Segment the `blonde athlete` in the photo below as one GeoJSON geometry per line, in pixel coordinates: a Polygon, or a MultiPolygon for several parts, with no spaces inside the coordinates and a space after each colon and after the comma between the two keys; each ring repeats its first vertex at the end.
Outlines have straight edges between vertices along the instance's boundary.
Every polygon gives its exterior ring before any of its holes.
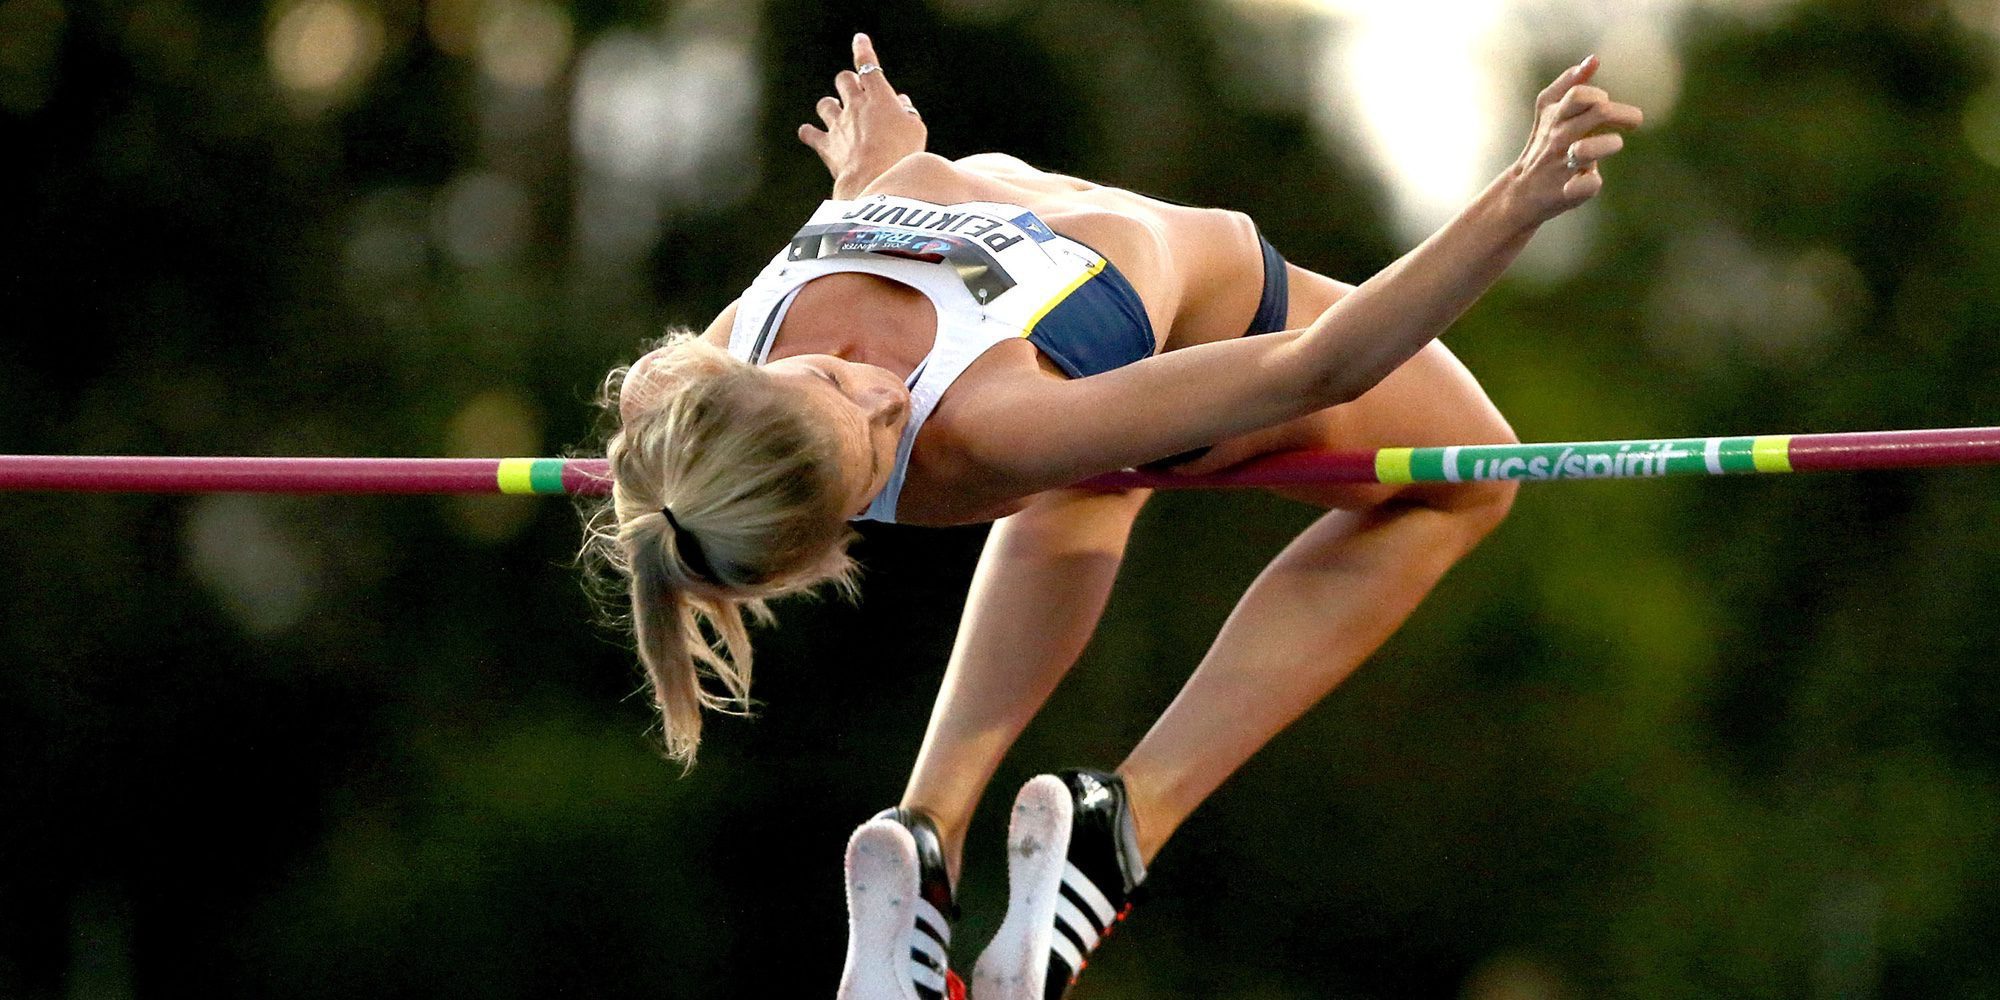
{"type": "MultiPolygon", "coordinates": [[[[1097,624],[1145,490],[1100,494],[1065,488],[1093,474],[1165,460],[1199,473],[1275,450],[1515,441],[1506,421],[1437,336],[1497,279],[1541,224],[1595,196],[1604,183],[1598,168],[1643,116],[1592,85],[1594,57],[1563,72],[1539,95],[1522,155],[1440,231],[1357,288],[1285,263],[1242,213],[1178,206],[985,153],[953,162],[925,152],[927,132],[913,105],[887,82],[868,39],[856,36],[854,62],[800,133],[834,175],[833,196],[701,336],[676,335],[607,382],[622,424],[607,446],[616,484],[613,502],[589,521],[586,547],[627,576],[637,639],[674,758],[693,761],[703,708],[740,712],[749,692],[751,655],[743,621],[775,596],[850,578],[850,519],[941,525],[994,520],[923,745],[901,804],[857,830],[848,850],[851,938],[839,995],[847,1000],[925,1000],[963,992],[946,959],[961,844],[974,807],[1004,754],[1076,659],[1097,624]],[[703,618],[722,640],[719,653],[702,638],[703,618]]],[[[973,972],[978,1000],[1061,998],[1102,936],[1122,918],[1151,858],[1190,813],[1265,743],[1346,677],[1509,510],[1512,485],[1339,485],[1278,491],[1328,510],[1259,574],[1174,702],[1114,772],[1076,771],[1034,778],[1021,790],[1009,826],[1010,911],[973,972]]]]}

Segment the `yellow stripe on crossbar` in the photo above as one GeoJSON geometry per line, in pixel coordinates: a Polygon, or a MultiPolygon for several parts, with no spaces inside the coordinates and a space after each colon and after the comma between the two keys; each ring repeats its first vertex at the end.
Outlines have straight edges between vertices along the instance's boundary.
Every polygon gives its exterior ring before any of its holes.
{"type": "Polygon", "coordinates": [[[1785,473],[1793,472],[1789,457],[1789,446],[1792,438],[1788,435],[1753,437],[1751,452],[1754,466],[1757,472],[1766,473],[1780,472],[1785,473]]]}
{"type": "Polygon", "coordinates": [[[531,477],[534,460],[529,458],[508,458],[500,460],[497,471],[497,484],[500,492],[504,494],[534,494],[531,477]]]}
{"type": "Polygon", "coordinates": [[[1108,261],[1101,256],[1086,271],[1040,308],[1023,327],[1022,337],[1028,337],[1038,324],[1046,315],[1083,285],[1101,272],[1108,261]]]}
{"type": "Polygon", "coordinates": [[[1412,463],[1413,447],[1379,449],[1376,454],[1375,469],[1379,482],[1384,483],[1406,484],[1413,482],[1412,463]]]}

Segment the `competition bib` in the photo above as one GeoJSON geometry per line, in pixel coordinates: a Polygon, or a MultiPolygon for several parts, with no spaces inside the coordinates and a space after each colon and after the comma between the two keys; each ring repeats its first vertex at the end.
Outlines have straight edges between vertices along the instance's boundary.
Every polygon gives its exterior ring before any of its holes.
{"type": "Polygon", "coordinates": [[[791,240],[785,259],[795,261],[874,255],[898,257],[951,266],[975,301],[988,306],[1018,286],[1052,278],[1064,267],[1041,246],[1057,238],[1037,217],[1014,206],[980,203],[941,206],[906,198],[876,196],[860,202],[826,202],[791,240]]]}

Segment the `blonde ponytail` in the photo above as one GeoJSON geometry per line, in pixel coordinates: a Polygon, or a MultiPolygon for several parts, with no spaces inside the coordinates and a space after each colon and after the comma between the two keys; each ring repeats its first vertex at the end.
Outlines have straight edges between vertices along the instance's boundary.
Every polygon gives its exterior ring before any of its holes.
{"type": "MultiPolygon", "coordinates": [[[[600,580],[621,579],[637,647],[661,719],[667,756],[691,767],[699,747],[703,709],[738,715],[749,713],[753,657],[748,628],[771,622],[768,600],[832,582],[851,595],[855,567],[844,551],[851,535],[842,516],[836,442],[766,374],[681,331],[666,338],[666,352],[647,369],[646,406],[631,412],[605,445],[614,481],[613,496],[586,509],[581,560],[600,580]]],[[[600,403],[617,415],[626,369],[608,376],[600,403]]]]}

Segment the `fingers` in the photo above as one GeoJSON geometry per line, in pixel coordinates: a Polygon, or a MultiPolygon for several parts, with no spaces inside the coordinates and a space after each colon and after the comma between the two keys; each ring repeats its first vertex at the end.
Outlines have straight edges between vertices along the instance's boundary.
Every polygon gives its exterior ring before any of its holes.
{"type": "Polygon", "coordinates": [[[1594,169],[1586,169],[1571,176],[1565,183],[1562,189],[1563,197],[1577,205],[1593,197],[1602,189],[1604,182],[1603,174],[1594,169]]]}
{"type": "Polygon", "coordinates": [[[1616,133],[1609,133],[1587,137],[1571,144],[1566,151],[1566,162],[1577,165],[1571,169],[1582,170],[1589,170],[1597,163],[1620,151],[1624,144],[1624,137],[1616,133]]]}
{"type": "Polygon", "coordinates": [[[1644,111],[1635,105],[1612,102],[1602,106],[1604,116],[1603,125],[1626,130],[1638,129],[1644,123],[1644,111]]]}
{"type": "Polygon", "coordinates": [[[1635,106],[1605,100],[1562,122],[1557,132],[1558,137],[1582,137],[1607,129],[1626,131],[1634,130],[1642,125],[1644,118],[1643,111],[1635,106]]]}
{"type": "Polygon", "coordinates": [[[1560,122],[1584,113],[1594,107],[1609,100],[1609,94],[1601,88],[1587,85],[1576,85],[1568,89],[1556,105],[1555,119],[1560,122]]]}
{"type": "Polygon", "coordinates": [[[1566,70],[1539,93],[1535,104],[1538,110],[1552,106],[1574,87],[1588,82],[1594,75],[1599,65],[1597,57],[1592,55],[1566,70]]]}
{"type": "Polygon", "coordinates": [[[857,72],[868,66],[873,66],[877,69],[860,75],[863,86],[872,91],[879,91],[885,93],[894,93],[893,88],[889,86],[880,69],[880,61],[870,38],[864,33],[856,33],[852,43],[854,65],[857,72]]]}
{"type": "MultiPolygon", "coordinates": [[[[828,130],[832,129],[841,115],[872,95],[893,96],[903,110],[914,116],[921,117],[908,95],[896,93],[883,75],[872,40],[865,33],[857,33],[852,40],[852,54],[855,68],[837,73],[833,82],[837,96],[822,97],[815,105],[815,111],[828,130]]],[[[817,141],[825,139],[827,132],[807,125],[800,128],[800,140],[817,149],[817,141]]]]}
{"type": "Polygon", "coordinates": [[[1622,132],[1638,128],[1645,118],[1639,107],[1614,101],[1604,89],[1590,84],[1601,63],[1592,55],[1560,74],[1538,95],[1536,125],[1524,155],[1524,166],[1541,178],[1560,181],[1560,197],[1548,204],[1548,219],[1593,198],[1602,190],[1605,182],[1600,163],[1622,150],[1625,142],[1622,132]]]}
{"type": "Polygon", "coordinates": [[[1576,77],[1575,84],[1589,83],[1601,65],[1601,61],[1594,54],[1587,57],[1575,67],[1576,77]]]}

